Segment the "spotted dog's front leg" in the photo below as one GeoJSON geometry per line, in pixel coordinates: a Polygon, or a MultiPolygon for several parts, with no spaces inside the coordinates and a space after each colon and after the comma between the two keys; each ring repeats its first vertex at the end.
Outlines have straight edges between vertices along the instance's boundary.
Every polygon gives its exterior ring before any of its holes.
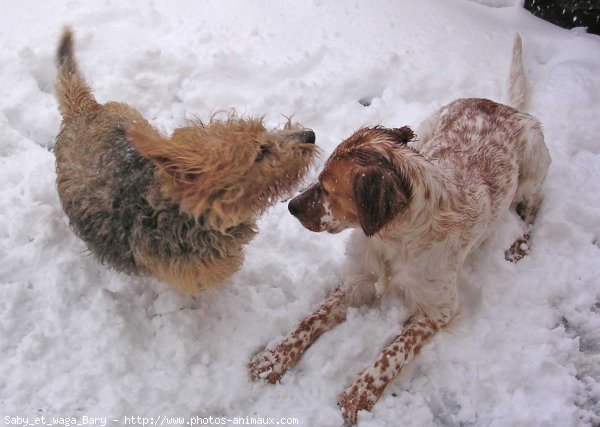
{"type": "Polygon", "coordinates": [[[447,324],[447,320],[434,321],[423,315],[418,315],[407,322],[403,331],[392,343],[387,346],[376,360],[374,364],[362,372],[354,382],[337,398],[345,421],[350,424],[356,424],[358,410],[364,410],[370,411],[382,394],[389,382],[400,373],[402,367],[412,359],[418,352],[427,339],[431,337],[436,331],[447,324]]]}
{"type": "Polygon", "coordinates": [[[288,369],[295,365],[303,353],[320,335],[346,320],[347,306],[344,289],[338,288],[324,302],[317,311],[306,318],[273,349],[266,349],[254,356],[249,363],[250,378],[254,381],[263,379],[270,383],[276,383],[288,369]]]}

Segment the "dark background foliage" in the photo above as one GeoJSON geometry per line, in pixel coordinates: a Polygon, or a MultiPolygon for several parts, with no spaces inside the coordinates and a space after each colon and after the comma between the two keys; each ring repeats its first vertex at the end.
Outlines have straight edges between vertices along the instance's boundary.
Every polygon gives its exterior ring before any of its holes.
{"type": "Polygon", "coordinates": [[[600,34],[600,0],[525,0],[525,8],[537,16],[548,21],[567,29],[575,27],[588,27],[588,33],[600,34]]]}

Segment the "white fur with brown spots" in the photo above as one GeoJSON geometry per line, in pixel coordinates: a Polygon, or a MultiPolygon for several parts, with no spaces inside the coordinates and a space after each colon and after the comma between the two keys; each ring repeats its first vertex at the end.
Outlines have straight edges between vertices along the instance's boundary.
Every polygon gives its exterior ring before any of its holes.
{"type": "Polygon", "coordinates": [[[417,131],[417,140],[408,128],[387,129],[380,127],[360,129],[339,145],[327,161],[317,183],[289,203],[289,210],[310,230],[336,233],[346,228],[355,229],[348,243],[346,277],[343,287],[333,293],[317,311],[308,317],[277,346],[257,354],[250,365],[252,379],[265,378],[270,382],[276,382],[321,334],[344,320],[347,307],[369,303],[392,292],[401,294],[411,316],[398,336],[381,354],[338,398],[344,419],[351,423],[356,422],[358,411],[371,409],[390,382],[436,331],[446,326],[458,311],[457,276],[465,260],[494,229],[499,219],[512,205],[527,224],[531,224],[542,200],[542,187],[550,161],[539,122],[533,117],[518,110],[527,99],[524,71],[521,62],[521,39],[516,35],[510,77],[510,107],[483,99],[460,99],[442,108],[424,121],[417,131]]]}

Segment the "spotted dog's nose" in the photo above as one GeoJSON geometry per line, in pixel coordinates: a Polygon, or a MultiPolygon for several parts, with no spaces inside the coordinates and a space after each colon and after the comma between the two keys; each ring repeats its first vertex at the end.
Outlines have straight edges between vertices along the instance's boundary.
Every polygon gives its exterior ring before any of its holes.
{"type": "Polygon", "coordinates": [[[301,202],[299,201],[297,197],[293,199],[288,203],[288,209],[290,213],[294,216],[296,216],[299,214],[300,210],[300,206],[299,206],[301,202]]]}

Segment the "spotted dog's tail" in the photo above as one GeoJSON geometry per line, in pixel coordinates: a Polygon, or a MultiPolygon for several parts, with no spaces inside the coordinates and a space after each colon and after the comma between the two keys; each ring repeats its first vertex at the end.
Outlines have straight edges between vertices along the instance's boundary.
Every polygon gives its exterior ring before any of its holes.
{"type": "Polygon", "coordinates": [[[59,105],[59,111],[65,120],[71,119],[79,115],[90,112],[98,108],[99,106],[94,97],[92,91],[78,71],[73,50],[73,36],[71,30],[67,27],[62,34],[57,52],[57,59],[58,74],[55,87],[57,100],[59,105]]]}
{"type": "Polygon", "coordinates": [[[528,87],[522,60],[522,41],[520,36],[517,32],[514,37],[512,59],[510,70],[508,97],[508,104],[514,108],[521,111],[525,108],[528,100],[528,87]]]}

